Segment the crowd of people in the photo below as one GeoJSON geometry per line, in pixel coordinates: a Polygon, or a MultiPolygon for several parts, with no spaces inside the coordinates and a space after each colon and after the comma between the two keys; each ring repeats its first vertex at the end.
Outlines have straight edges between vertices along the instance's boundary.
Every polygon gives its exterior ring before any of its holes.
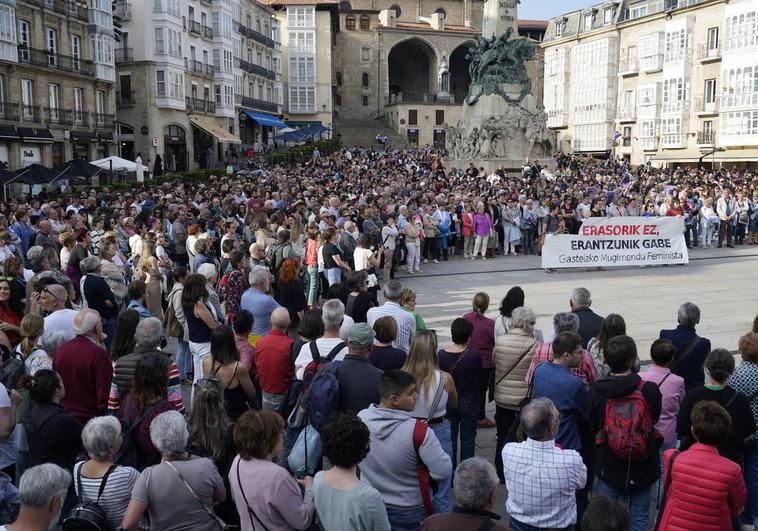
{"type": "Polygon", "coordinates": [[[469,311],[450,323],[451,344],[442,345],[416,309],[416,293],[394,277],[401,269],[410,276],[443,260],[539,253],[544,234],[578,230],[583,220],[594,216],[683,215],[690,246],[758,244],[758,180],[750,171],[663,171],[556,155],[553,170],[529,164],[518,179],[500,170],[446,169],[441,151],[346,149],[253,176],[240,173],[193,184],[179,182],[131,191],[100,189],[69,195],[49,191],[0,203],[0,513],[0,530],[42,530],[61,522],[70,528],[99,518],[99,529],[392,530],[564,529],[644,531],[652,524],[651,499],[658,508],[658,529],[689,529],[694,517],[702,530],[752,529],[758,516],[758,361],[758,323],[739,340],[742,363],[695,332],[701,311],[689,302],[679,307],[676,328],[663,331],[651,348],[652,366],[643,367],[621,314],[596,315],[588,289],[574,289],[569,309],[556,308],[552,330],[540,331],[520,286],[503,295],[495,319],[489,318],[490,294],[476,293],[469,311]],[[498,442],[493,463],[475,456],[477,430],[495,428],[498,442]],[[498,485],[505,483],[507,523],[493,512],[498,485]]]}

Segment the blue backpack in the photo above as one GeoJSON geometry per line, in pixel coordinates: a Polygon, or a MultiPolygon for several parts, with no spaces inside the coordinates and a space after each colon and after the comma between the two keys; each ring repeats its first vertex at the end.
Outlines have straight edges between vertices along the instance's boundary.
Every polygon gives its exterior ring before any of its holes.
{"type": "Polygon", "coordinates": [[[340,385],[337,374],[342,362],[339,361],[332,361],[323,365],[318,371],[311,382],[307,394],[305,408],[307,411],[310,425],[320,432],[320,430],[334,412],[338,411],[340,404],[340,385]]]}

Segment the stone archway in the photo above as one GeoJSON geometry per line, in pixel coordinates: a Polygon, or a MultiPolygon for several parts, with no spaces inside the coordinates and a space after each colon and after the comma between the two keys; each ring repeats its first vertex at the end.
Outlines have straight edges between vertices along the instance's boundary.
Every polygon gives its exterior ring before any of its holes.
{"type": "Polygon", "coordinates": [[[420,38],[414,37],[395,44],[390,51],[388,58],[388,66],[389,92],[390,96],[402,93],[402,101],[422,101],[425,97],[431,99],[434,88],[434,81],[436,77],[436,53],[432,46],[420,38]]]}
{"type": "Polygon", "coordinates": [[[450,81],[450,91],[454,96],[456,102],[462,102],[467,95],[471,79],[469,71],[470,59],[465,59],[468,53],[468,49],[474,42],[467,41],[457,46],[450,55],[449,61],[450,81]]]}

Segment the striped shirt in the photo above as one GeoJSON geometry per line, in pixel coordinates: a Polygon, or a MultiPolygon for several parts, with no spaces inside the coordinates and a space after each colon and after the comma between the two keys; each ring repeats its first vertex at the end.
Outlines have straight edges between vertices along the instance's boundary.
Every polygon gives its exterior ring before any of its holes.
{"type": "MultiPolygon", "coordinates": [[[[122,521],[131,497],[132,489],[139,475],[138,471],[133,468],[124,466],[117,466],[109,476],[98,505],[103,509],[113,529],[121,529],[122,521]]],[[[96,501],[102,478],[88,478],[82,474],[81,479],[83,493],[80,494],[76,478],[83,461],[74,465],[74,486],[77,494],[85,500],[96,501]]]]}
{"type": "Polygon", "coordinates": [[[380,318],[385,316],[389,316],[395,319],[397,326],[398,332],[396,337],[392,344],[393,347],[409,352],[410,344],[416,332],[416,321],[413,315],[404,309],[396,302],[388,301],[381,306],[369,309],[367,313],[367,323],[373,328],[374,323],[380,318]]]}

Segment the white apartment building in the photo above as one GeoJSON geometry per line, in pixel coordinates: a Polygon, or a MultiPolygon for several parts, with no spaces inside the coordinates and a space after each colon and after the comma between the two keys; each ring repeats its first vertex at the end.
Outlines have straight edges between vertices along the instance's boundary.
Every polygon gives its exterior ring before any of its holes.
{"type": "Polygon", "coordinates": [[[281,26],[281,51],[284,109],[287,125],[294,127],[317,125],[332,127],[333,100],[332,95],[332,56],[336,29],[338,0],[268,0],[269,5],[276,10],[276,17],[281,26]]]}
{"type": "MultiPolygon", "coordinates": [[[[546,60],[545,85],[545,104],[549,117],[548,125],[557,132],[561,150],[624,158],[635,164],[650,162],[657,165],[736,164],[754,164],[758,156],[758,30],[757,22],[758,0],[625,0],[600,4],[587,10],[570,13],[551,21],[543,44],[546,60]],[[583,121],[582,112],[586,112],[586,102],[579,99],[592,85],[587,81],[605,71],[617,80],[607,108],[615,112],[608,132],[606,122],[596,121],[594,125],[583,121]],[[586,62],[587,45],[600,40],[617,41],[616,55],[594,55],[603,65],[586,62]],[[597,142],[590,135],[604,130],[605,137],[597,142]]],[[[590,105],[596,113],[605,104],[600,94],[590,105]]],[[[595,77],[594,91],[600,91],[607,85],[595,77]]]]}
{"type": "Polygon", "coordinates": [[[236,156],[241,156],[250,148],[260,148],[272,125],[269,121],[277,123],[279,110],[273,91],[255,90],[260,85],[273,83],[277,77],[272,59],[275,43],[272,37],[271,11],[253,0],[158,0],[133,2],[118,0],[117,9],[122,19],[122,46],[115,51],[118,70],[118,138],[121,156],[132,159],[138,154],[146,161],[161,155],[166,169],[179,171],[216,166],[236,156]],[[248,28],[240,23],[244,14],[265,22],[255,37],[268,52],[253,54],[248,28]],[[258,121],[248,115],[254,108],[263,111],[258,121]],[[248,60],[242,59],[249,49],[248,60]]]}

